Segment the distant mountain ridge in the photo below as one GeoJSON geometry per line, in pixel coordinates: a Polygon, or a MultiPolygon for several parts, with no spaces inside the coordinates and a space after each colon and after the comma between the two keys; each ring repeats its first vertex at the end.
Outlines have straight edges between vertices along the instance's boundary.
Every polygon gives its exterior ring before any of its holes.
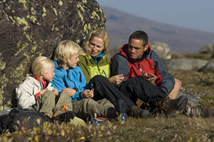
{"type": "MultiPolygon", "coordinates": [[[[139,17],[119,11],[118,10],[107,7],[101,6],[101,7],[104,12],[106,16],[106,24],[105,22],[107,32],[109,33],[110,39],[110,48],[111,48],[122,45],[128,42],[128,38],[131,34],[132,33],[137,30],[142,30],[144,31],[148,34],[149,38],[149,43],[156,41],[164,42],[164,43],[168,44],[172,52],[173,51],[182,53],[187,52],[198,52],[200,48],[201,48],[205,45],[210,43],[214,43],[214,34],[212,33],[185,28],[171,25],[153,21],[148,19],[139,17]]],[[[144,14],[143,12],[142,15],[144,14]]]]}

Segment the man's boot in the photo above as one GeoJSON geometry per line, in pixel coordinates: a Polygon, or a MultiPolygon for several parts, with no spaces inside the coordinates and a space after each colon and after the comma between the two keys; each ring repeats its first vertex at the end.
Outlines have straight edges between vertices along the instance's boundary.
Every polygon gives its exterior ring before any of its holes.
{"type": "Polygon", "coordinates": [[[132,106],[128,112],[127,111],[127,115],[135,118],[154,118],[155,116],[156,115],[151,113],[147,110],[139,108],[141,107],[136,106],[132,106]]]}
{"type": "Polygon", "coordinates": [[[186,107],[188,102],[188,101],[187,97],[183,96],[178,97],[180,98],[175,99],[171,99],[168,97],[163,98],[156,106],[156,108],[155,112],[160,114],[164,114],[166,118],[167,117],[175,117],[181,114],[186,107]]]}
{"type": "Polygon", "coordinates": [[[188,116],[191,117],[195,117],[193,116],[198,117],[202,117],[206,118],[213,117],[214,115],[214,109],[210,107],[204,108],[199,108],[188,106],[187,105],[183,113],[183,114],[188,116]]]}

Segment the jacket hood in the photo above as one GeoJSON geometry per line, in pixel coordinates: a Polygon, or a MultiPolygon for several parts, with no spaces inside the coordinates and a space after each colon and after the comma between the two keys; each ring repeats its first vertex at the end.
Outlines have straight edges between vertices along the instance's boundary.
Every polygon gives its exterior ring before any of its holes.
{"type": "Polygon", "coordinates": [[[40,86],[39,80],[38,82],[36,79],[32,76],[34,75],[31,75],[27,77],[26,76],[25,80],[30,82],[36,85],[36,86],[40,86]]]}
{"type": "MultiPolygon", "coordinates": [[[[119,54],[132,61],[136,61],[136,59],[133,59],[129,57],[128,50],[128,44],[126,44],[122,46],[119,50],[119,54]]],[[[140,59],[138,60],[141,60],[146,57],[148,56],[148,53],[149,55],[152,51],[152,50],[149,44],[147,45],[149,45],[148,49],[144,52],[143,57],[140,59]]]]}

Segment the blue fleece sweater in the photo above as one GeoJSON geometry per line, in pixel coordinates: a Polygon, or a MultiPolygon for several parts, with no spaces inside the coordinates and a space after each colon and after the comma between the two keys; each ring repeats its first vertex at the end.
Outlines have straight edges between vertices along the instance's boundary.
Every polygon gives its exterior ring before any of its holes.
{"type": "Polygon", "coordinates": [[[76,89],[77,92],[72,96],[70,97],[72,102],[74,102],[82,99],[82,93],[86,88],[86,80],[84,75],[80,67],[76,66],[76,68],[70,68],[68,71],[58,66],[58,64],[56,60],[54,60],[55,65],[55,69],[54,71],[55,75],[53,81],[51,82],[54,88],[55,88],[59,91],[59,95],[61,93],[63,89],[68,88],[76,89]]]}

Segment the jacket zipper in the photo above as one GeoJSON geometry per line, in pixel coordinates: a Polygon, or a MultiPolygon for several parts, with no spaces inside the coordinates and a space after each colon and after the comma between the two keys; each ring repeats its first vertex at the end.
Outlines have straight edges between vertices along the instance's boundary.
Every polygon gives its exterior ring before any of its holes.
{"type": "MultiPolygon", "coordinates": [[[[100,74],[101,75],[102,75],[100,71],[100,69],[98,65],[98,63],[97,65],[95,61],[94,61],[97,67],[100,74]]],[[[105,72],[104,70],[105,77],[107,77],[105,72]]]]}
{"type": "Polygon", "coordinates": [[[143,76],[143,74],[144,74],[140,66],[140,62],[138,60],[139,69],[143,76]]]}
{"type": "MultiPolygon", "coordinates": [[[[72,82],[73,82],[75,87],[72,89],[75,89],[77,92],[78,90],[74,81],[70,79],[69,74],[69,70],[67,70],[67,78],[72,82]]],[[[67,85],[67,87],[68,87],[68,86],[67,85]]]]}

